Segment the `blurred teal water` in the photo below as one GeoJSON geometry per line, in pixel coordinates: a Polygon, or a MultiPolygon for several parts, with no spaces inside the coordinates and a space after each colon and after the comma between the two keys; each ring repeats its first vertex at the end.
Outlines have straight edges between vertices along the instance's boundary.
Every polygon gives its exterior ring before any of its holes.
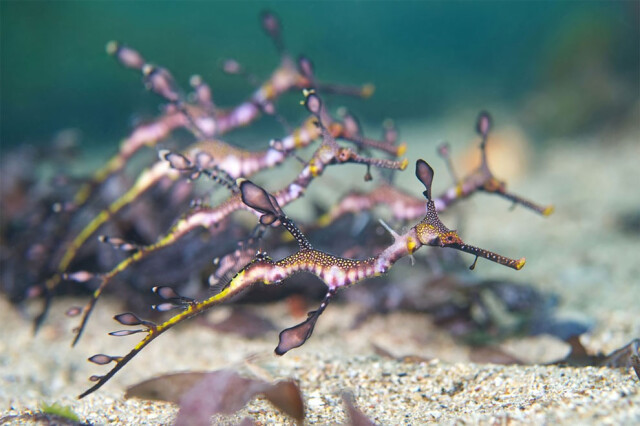
{"type": "MultiPolygon", "coordinates": [[[[219,58],[233,57],[260,76],[266,76],[278,62],[275,51],[260,29],[257,16],[262,9],[274,10],[283,23],[285,44],[294,55],[304,53],[313,59],[320,79],[348,83],[375,82],[378,91],[369,102],[341,100],[370,122],[378,122],[387,117],[403,117],[433,119],[462,107],[480,109],[489,104],[499,104],[509,108],[521,108],[524,98],[549,85],[575,80],[570,75],[593,62],[603,61],[612,78],[624,80],[629,94],[638,97],[638,2],[504,2],[393,2],[389,1],[315,2],[153,2],[1,1],[0,68],[0,142],[3,150],[24,142],[44,144],[61,128],[80,128],[88,143],[115,144],[126,134],[133,117],[155,115],[161,100],[143,89],[138,75],[120,67],[104,51],[105,42],[116,38],[140,50],[147,59],[170,69],[185,88],[190,74],[199,73],[212,85],[216,101],[223,106],[237,103],[252,91],[242,79],[223,75],[219,69],[219,58]]],[[[583,97],[580,84],[574,89],[576,100],[583,97]]]]}

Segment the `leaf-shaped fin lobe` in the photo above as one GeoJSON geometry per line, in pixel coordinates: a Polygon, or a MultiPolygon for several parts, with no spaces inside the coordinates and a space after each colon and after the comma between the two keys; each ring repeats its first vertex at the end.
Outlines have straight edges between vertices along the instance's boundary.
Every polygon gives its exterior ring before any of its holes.
{"type": "Polygon", "coordinates": [[[298,57],[298,68],[301,74],[308,79],[311,80],[314,78],[314,66],[312,61],[307,57],[302,55],[298,57]]]}
{"type": "Polygon", "coordinates": [[[222,65],[222,69],[226,74],[235,75],[244,73],[244,69],[243,68],[238,61],[232,58],[228,58],[223,60],[222,65]]]}
{"type": "Polygon", "coordinates": [[[210,86],[205,82],[200,75],[195,74],[190,77],[189,82],[190,86],[194,89],[194,94],[197,102],[201,105],[207,107],[212,107],[212,95],[210,86]]]}
{"type": "Polygon", "coordinates": [[[270,36],[274,38],[280,38],[281,26],[278,17],[270,11],[263,11],[260,16],[261,23],[263,28],[267,33],[270,36]]]}
{"type": "Polygon", "coordinates": [[[318,310],[309,313],[308,319],[297,325],[282,331],[279,336],[279,343],[275,351],[276,355],[283,355],[290,350],[302,346],[311,336],[317,320],[322,312],[322,310],[318,310]]]}
{"type": "Polygon", "coordinates": [[[449,142],[445,141],[441,143],[437,146],[438,153],[441,157],[446,159],[450,157],[451,152],[451,148],[449,142]]]}
{"type": "Polygon", "coordinates": [[[103,378],[105,376],[93,375],[89,377],[89,381],[93,382],[97,382],[103,378]]]}
{"type": "Polygon", "coordinates": [[[73,317],[78,316],[81,312],[82,314],[82,308],[77,306],[74,306],[70,308],[65,312],[65,315],[69,317],[73,317]]]}
{"type": "Polygon", "coordinates": [[[476,129],[477,133],[483,137],[487,136],[491,129],[492,123],[492,119],[490,114],[486,111],[481,111],[478,116],[476,125],[476,129]]]}
{"type": "Polygon", "coordinates": [[[135,244],[127,241],[121,238],[115,237],[111,237],[104,235],[99,235],[98,240],[103,243],[108,244],[117,249],[125,251],[133,251],[138,249],[138,246],[135,244]]]}
{"type": "Polygon", "coordinates": [[[195,74],[189,78],[189,84],[192,88],[196,89],[201,86],[205,84],[203,80],[201,75],[195,74]]]}
{"type": "Polygon", "coordinates": [[[96,274],[86,271],[78,271],[76,272],[70,273],[66,273],[62,274],[62,278],[66,280],[74,281],[79,283],[86,282],[92,279],[95,275],[96,274]]]}
{"type": "Polygon", "coordinates": [[[345,129],[347,134],[355,136],[361,136],[362,132],[360,124],[356,117],[347,111],[344,114],[342,118],[345,129]]]}
{"type": "Polygon", "coordinates": [[[167,69],[148,64],[145,64],[142,69],[145,84],[148,90],[152,91],[170,101],[175,102],[179,100],[178,90],[174,79],[170,72],[167,69]]]}
{"type": "Polygon", "coordinates": [[[394,121],[390,119],[386,119],[383,123],[383,138],[385,142],[391,144],[395,144],[398,140],[399,135],[398,130],[395,125],[394,121]]]}
{"type": "Polygon", "coordinates": [[[275,199],[265,190],[261,187],[248,180],[244,180],[239,183],[242,200],[246,205],[263,214],[277,217],[279,208],[273,205],[271,200],[275,201],[275,199]]]}
{"type": "Polygon", "coordinates": [[[175,304],[170,302],[166,302],[160,304],[152,305],[152,309],[153,309],[159,312],[166,312],[177,308],[184,307],[186,306],[183,304],[175,304]]]}
{"type": "Polygon", "coordinates": [[[425,197],[429,200],[431,200],[431,187],[434,175],[434,172],[430,165],[420,158],[416,163],[416,176],[425,187],[426,189],[424,192],[425,197]]]}
{"type": "Polygon", "coordinates": [[[122,65],[128,68],[136,69],[140,69],[144,66],[145,62],[144,58],[135,50],[129,47],[124,45],[117,41],[111,41],[107,43],[106,48],[107,53],[114,56],[122,65]]]}
{"type": "Polygon", "coordinates": [[[193,166],[192,162],[182,154],[173,151],[167,150],[160,150],[158,154],[161,159],[168,162],[171,168],[181,171],[186,170],[192,170],[193,166]]]}
{"type": "Polygon", "coordinates": [[[136,329],[134,330],[120,330],[108,333],[110,336],[121,337],[139,333],[144,332],[148,332],[148,329],[136,329]]]}
{"type": "Polygon", "coordinates": [[[63,204],[59,202],[55,202],[51,207],[52,212],[56,213],[60,213],[62,212],[64,208],[63,204]]]}
{"type": "Polygon", "coordinates": [[[319,116],[322,106],[322,102],[319,97],[314,91],[305,92],[305,98],[304,105],[308,110],[313,115],[319,116]]]}
{"type": "Polygon", "coordinates": [[[271,141],[270,139],[269,145],[271,148],[279,152],[284,152],[286,151],[284,147],[284,145],[281,139],[272,139],[271,141]]]}
{"type": "Polygon", "coordinates": [[[163,299],[167,300],[174,299],[178,299],[182,297],[170,287],[164,286],[156,286],[152,288],[153,292],[163,299]]]}
{"type": "Polygon", "coordinates": [[[332,298],[335,294],[335,289],[331,289],[326,295],[318,309],[315,311],[309,312],[307,320],[295,326],[282,331],[279,336],[279,343],[274,352],[278,355],[282,355],[289,351],[302,345],[311,337],[313,330],[318,319],[325,309],[332,298]]]}
{"type": "Polygon", "coordinates": [[[115,55],[117,54],[119,49],[123,46],[122,43],[116,40],[111,40],[106,44],[105,48],[106,52],[110,55],[115,55]]]}
{"type": "Polygon", "coordinates": [[[137,316],[135,314],[131,313],[127,312],[129,313],[125,313],[119,314],[114,316],[114,319],[123,325],[133,326],[136,325],[142,325],[146,323],[148,323],[137,316]]]}
{"type": "Polygon", "coordinates": [[[96,354],[89,358],[88,357],[88,361],[99,365],[105,365],[115,361],[116,363],[120,358],[121,360],[121,357],[105,355],[106,354],[96,354]]]}

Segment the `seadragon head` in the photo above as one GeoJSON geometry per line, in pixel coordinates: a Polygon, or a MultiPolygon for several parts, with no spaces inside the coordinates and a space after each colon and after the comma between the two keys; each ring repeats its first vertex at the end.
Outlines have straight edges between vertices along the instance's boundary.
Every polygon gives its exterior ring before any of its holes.
{"type": "Polygon", "coordinates": [[[416,162],[416,176],[425,187],[424,195],[427,200],[427,211],[425,217],[414,227],[419,241],[424,245],[443,247],[447,247],[472,254],[476,256],[475,262],[471,265],[471,269],[474,268],[478,257],[482,257],[492,261],[512,268],[518,270],[524,266],[525,262],[525,258],[515,259],[508,258],[487,250],[466,244],[459,236],[457,232],[446,227],[440,220],[438,216],[431,192],[431,185],[433,180],[434,172],[430,165],[421,159],[416,162]]]}

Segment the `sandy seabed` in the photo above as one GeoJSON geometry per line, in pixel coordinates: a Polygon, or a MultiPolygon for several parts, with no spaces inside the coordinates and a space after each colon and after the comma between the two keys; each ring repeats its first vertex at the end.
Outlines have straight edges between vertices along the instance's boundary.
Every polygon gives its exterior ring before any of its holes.
{"type": "MultiPolygon", "coordinates": [[[[0,407],[2,416],[22,414],[54,402],[72,408],[84,421],[96,424],[171,424],[179,408],[170,404],[122,398],[126,387],[160,373],[230,368],[269,380],[296,378],[304,394],[308,424],[334,424],[348,421],[340,394],[349,390],[362,411],[378,424],[468,423],[493,424],[547,423],[554,424],[640,424],[640,380],[628,369],[480,365],[468,362],[470,347],[460,345],[423,315],[398,312],[372,317],[357,330],[349,327],[359,311],[357,307],[335,304],[324,313],[311,339],[303,347],[279,358],[272,353],[277,343],[277,331],[253,340],[215,332],[195,324],[184,324],[155,341],[99,391],[79,401],[75,397],[90,385],[86,378],[107,369],[85,362],[94,353],[125,354],[140,337],[110,338],[104,334],[117,328],[111,317],[124,309],[114,297],[101,300],[78,347],[70,349],[71,331],[77,320],[64,317],[67,307],[84,304],[84,300],[61,298],[54,303],[51,316],[36,338],[32,334],[30,317],[0,299],[0,407]],[[397,356],[414,355],[428,361],[409,362],[377,356],[375,345],[397,356]]],[[[562,300],[559,315],[592,321],[595,327],[581,339],[589,351],[609,353],[640,336],[640,235],[618,230],[619,216],[640,209],[639,134],[633,134],[625,140],[607,144],[596,141],[555,145],[541,151],[524,178],[510,183],[513,191],[534,200],[556,204],[556,213],[548,219],[517,209],[515,213],[504,208],[504,202],[481,194],[471,202],[475,220],[466,220],[465,239],[500,252],[527,256],[528,264],[518,273],[483,261],[476,271],[486,277],[502,276],[532,283],[540,290],[557,293],[562,300]]],[[[503,347],[519,356],[542,361],[552,352],[560,354],[567,348],[539,337],[506,342],[503,347]]],[[[260,424],[292,423],[263,400],[256,400],[232,418],[214,418],[212,422],[236,424],[247,415],[260,424]]],[[[283,329],[294,324],[284,303],[253,308],[283,329]]],[[[408,141],[421,129],[409,128],[404,135],[408,141]]],[[[219,317],[229,311],[223,307],[210,314],[219,317]]],[[[438,175],[435,186],[448,183],[438,175]]]]}

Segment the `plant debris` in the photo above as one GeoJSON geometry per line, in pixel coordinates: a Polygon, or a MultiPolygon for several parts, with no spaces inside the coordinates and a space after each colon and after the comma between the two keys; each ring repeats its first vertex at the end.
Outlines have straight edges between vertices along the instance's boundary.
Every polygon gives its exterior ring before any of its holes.
{"type": "Polygon", "coordinates": [[[581,342],[578,336],[576,336],[567,341],[571,346],[571,351],[567,357],[555,364],[566,364],[572,366],[602,366],[612,368],[633,368],[640,381],[640,365],[639,360],[640,338],[635,339],[618,349],[607,355],[600,353],[593,355],[588,354],[587,350],[581,342]]]}
{"type": "Polygon", "coordinates": [[[220,370],[211,372],[190,372],[169,374],[147,380],[128,388],[124,398],[137,398],[157,400],[171,402],[181,405],[176,421],[176,425],[209,425],[212,416],[218,414],[231,415],[241,409],[250,401],[257,396],[263,396],[272,404],[298,422],[302,422],[304,418],[304,405],[300,389],[294,380],[280,381],[269,383],[262,380],[246,378],[231,370],[220,370]]]}
{"type": "Polygon", "coordinates": [[[350,393],[342,393],[342,399],[346,407],[350,422],[350,426],[373,426],[376,424],[363,413],[355,404],[353,395],[350,393]]]}

